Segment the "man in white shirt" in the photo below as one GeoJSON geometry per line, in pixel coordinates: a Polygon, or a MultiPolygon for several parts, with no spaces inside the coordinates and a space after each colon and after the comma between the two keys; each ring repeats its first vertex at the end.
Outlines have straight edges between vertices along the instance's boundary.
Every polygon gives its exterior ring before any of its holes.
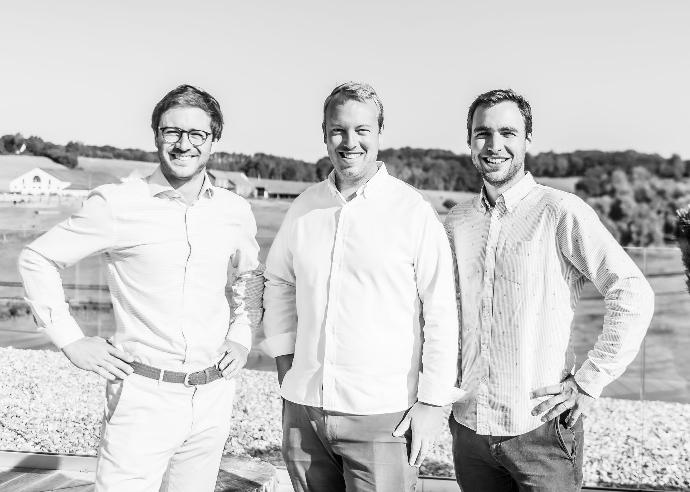
{"type": "Polygon", "coordinates": [[[107,378],[106,400],[96,474],[96,491],[213,491],[224,445],[228,435],[235,383],[233,377],[246,361],[252,338],[251,328],[260,321],[263,279],[257,258],[256,225],[248,203],[236,194],[212,185],[205,169],[214,145],[222,134],[223,120],[219,104],[210,94],[186,84],[169,92],[154,108],[151,121],[161,166],[149,177],[93,189],[81,210],[28,245],[20,255],[19,266],[30,305],[39,326],[76,366],[107,378]],[[111,340],[85,335],[68,310],[58,271],[93,254],[104,254],[117,329],[111,340]],[[230,264],[234,267],[232,320],[225,292],[230,264]]]}
{"type": "Polygon", "coordinates": [[[470,107],[467,120],[468,138],[473,163],[484,179],[480,195],[453,208],[445,220],[456,259],[461,318],[460,383],[471,397],[455,404],[450,421],[457,481],[465,491],[535,490],[561,492],[580,490],[582,479],[583,437],[582,417],[591,401],[600,395],[604,386],[620,375],[636,355],[652,316],[654,295],[644,276],[586,203],[575,195],[537,184],[524,167],[525,156],[532,137],[532,114],[527,100],[510,90],[493,90],[479,96],[470,107]],[[573,312],[584,284],[589,279],[602,294],[606,302],[603,330],[587,357],[576,371],[571,335],[573,312]]]}
{"type": "Polygon", "coordinates": [[[457,359],[457,313],[452,273],[452,256],[445,233],[435,213],[418,191],[388,174],[384,163],[376,161],[383,125],[383,107],[375,91],[367,84],[347,83],[335,88],[324,104],[323,136],[334,170],[326,180],[310,187],[293,202],[268,254],[264,303],[265,350],[276,359],[283,403],[283,454],[295,491],[414,491],[418,467],[439,431],[439,422],[445,415],[443,407],[452,401],[457,359]]]}

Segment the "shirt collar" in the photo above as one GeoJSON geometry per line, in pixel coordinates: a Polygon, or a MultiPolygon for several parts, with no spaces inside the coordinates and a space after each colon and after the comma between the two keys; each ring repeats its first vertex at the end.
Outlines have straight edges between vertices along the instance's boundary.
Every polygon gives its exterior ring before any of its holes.
{"type": "MultiPolygon", "coordinates": [[[[164,175],[160,166],[147,179],[150,193],[152,197],[161,196],[172,198],[181,197],[181,194],[170,185],[167,179],[164,175]]],[[[204,180],[199,195],[199,197],[205,196],[212,197],[214,192],[212,183],[207,173],[204,171],[204,180]]]]}
{"type": "MultiPolygon", "coordinates": [[[[356,196],[362,195],[364,198],[368,198],[378,189],[384,184],[389,174],[385,165],[382,161],[377,161],[378,168],[376,173],[365,183],[354,192],[356,196]]],[[[333,169],[329,174],[327,180],[329,189],[333,195],[338,196],[340,193],[337,188],[335,180],[335,172],[333,169]]]]}
{"type": "MultiPolygon", "coordinates": [[[[497,198],[496,203],[502,202],[508,212],[511,212],[518,204],[531,190],[537,184],[530,172],[527,172],[521,179],[497,198]]],[[[485,210],[492,208],[486,194],[486,190],[484,185],[483,185],[476,203],[478,208],[485,210]]]]}

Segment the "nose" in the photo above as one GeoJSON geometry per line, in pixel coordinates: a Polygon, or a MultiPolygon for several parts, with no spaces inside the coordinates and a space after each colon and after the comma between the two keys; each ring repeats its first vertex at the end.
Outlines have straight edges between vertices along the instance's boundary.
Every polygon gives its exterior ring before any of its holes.
{"type": "Polygon", "coordinates": [[[181,150],[185,151],[190,149],[194,147],[193,146],[190,141],[189,138],[189,133],[185,132],[184,131],[180,137],[180,138],[176,144],[176,147],[181,150]]]}
{"type": "Polygon", "coordinates": [[[352,130],[351,131],[347,131],[344,135],[343,144],[346,148],[354,148],[357,144],[357,135],[356,131],[352,130]]]}
{"type": "Polygon", "coordinates": [[[486,145],[487,149],[493,152],[500,151],[503,147],[503,137],[498,133],[493,133],[488,137],[486,141],[486,145]]]}

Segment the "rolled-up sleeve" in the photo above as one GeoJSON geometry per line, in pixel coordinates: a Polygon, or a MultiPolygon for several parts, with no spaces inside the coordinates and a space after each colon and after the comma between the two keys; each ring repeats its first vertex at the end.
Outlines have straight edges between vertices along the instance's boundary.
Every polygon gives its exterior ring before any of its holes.
{"type": "Polygon", "coordinates": [[[23,249],[18,258],[18,267],[26,293],[26,300],[32,311],[39,330],[44,332],[59,349],[85,336],[69,311],[69,305],[66,303],[59,270],[74,264],[85,257],[104,252],[111,248],[115,240],[115,223],[106,199],[100,190],[96,189],[89,196],[83,205],[82,209],[38,238],[23,249]]]}
{"type": "Polygon", "coordinates": [[[562,254],[571,265],[592,282],[604,297],[606,310],[602,331],[586,359],[574,376],[579,386],[592,397],[599,397],[604,387],[622,374],[635,357],[648,328],[654,311],[654,292],[642,273],[632,260],[606,229],[591,208],[579,198],[574,197],[561,207],[557,232],[557,236],[562,254]]]}
{"type": "Polygon", "coordinates": [[[265,312],[263,322],[263,327],[265,339],[260,346],[270,357],[293,354],[295,350],[297,323],[296,291],[295,276],[289,244],[289,237],[292,224],[292,215],[289,211],[285,218],[268,254],[265,274],[266,280],[263,299],[265,312]]]}
{"type": "Polygon", "coordinates": [[[256,240],[257,226],[251,210],[247,204],[243,236],[239,240],[239,247],[232,256],[232,262],[235,272],[231,288],[231,303],[233,307],[233,315],[226,339],[239,343],[251,350],[253,334],[259,329],[263,312],[263,305],[262,301],[264,285],[263,267],[258,260],[259,246],[256,240]]]}
{"type": "Polygon", "coordinates": [[[425,203],[415,264],[415,270],[418,294],[422,303],[423,324],[422,369],[418,385],[418,401],[435,405],[444,405],[452,403],[457,397],[454,389],[457,377],[458,347],[459,330],[452,254],[445,230],[431,207],[425,203]]]}

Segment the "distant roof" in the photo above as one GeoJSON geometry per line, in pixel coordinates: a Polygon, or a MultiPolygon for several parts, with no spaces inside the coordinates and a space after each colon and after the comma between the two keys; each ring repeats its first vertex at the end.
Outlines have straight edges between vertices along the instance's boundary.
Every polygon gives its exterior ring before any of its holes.
{"type": "Polygon", "coordinates": [[[109,174],[97,172],[88,172],[81,170],[69,169],[65,168],[61,169],[41,168],[41,170],[51,175],[64,182],[69,182],[70,184],[66,189],[79,190],[91,190],[100,185],[121,182],[118,178],[109,174]]]}
{"type": "Polygon", "coordinates": [[[242,172],[225,171],[221,170],[213,169],[208,169],[208,173],[214,177],[227,179],[236,184],[243,184],[247,186],[253,186],[248,177],[242,172]]]}
{"type": "Polygon", "coordinates": [[[0,155],[0,192],[8,192],[10,182],[19,176],[35,168],[52,169],[59,169],[57,170],[68,169],[64,166],[56,163],[46,157],[33,156],[27,155],[0,155]]]}
{"type": "Polygon", "coordinates": [[[303,192],[305,189],[314,184],[313,182],[290,181],[284,180],[265,179],[255,178],[247,178],[256,189],[260,187],[266,189],[269,193],[297,195],[303,192]]]}
{"type": "Polygon", "coordinates": [[[82,169],[86,171],[105,173],[116,177],[121,180],[128,177],[134,172],[136,176],[143,177],[151,175],[159,165],[158,163],[140,161],[113,159],[78,157],[78,169],[82,169]]]}

